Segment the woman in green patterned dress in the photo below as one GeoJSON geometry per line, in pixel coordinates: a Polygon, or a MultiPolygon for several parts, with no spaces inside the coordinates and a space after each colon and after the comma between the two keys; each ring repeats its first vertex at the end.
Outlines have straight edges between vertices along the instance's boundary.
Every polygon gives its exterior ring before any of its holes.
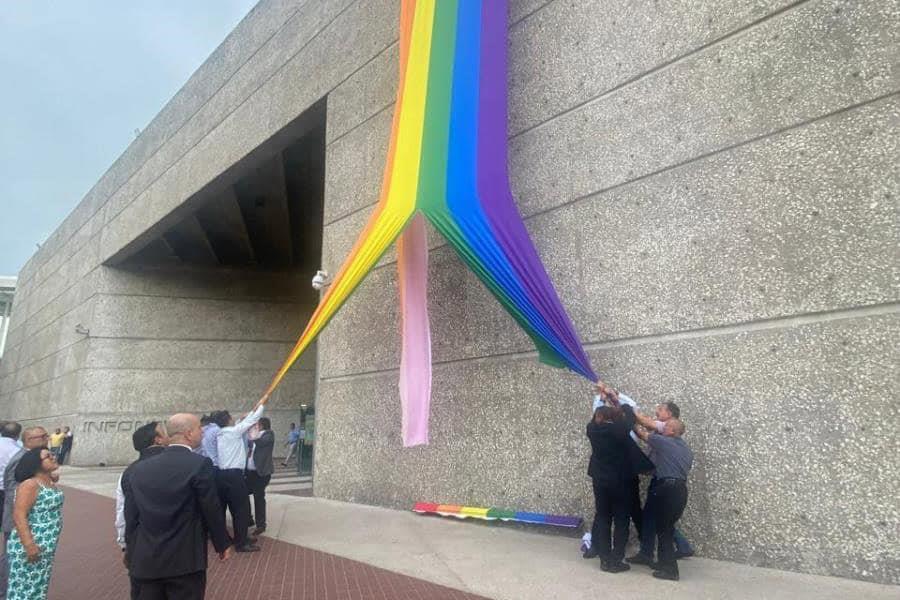
{"type": "Polygon", "coordinates": [[[63,494],[51,477],[51,473],[59,467],[48,448],[36,448],[23,455],[15,471],[15,478],[19,483],[16,492],[13,516],[15,527],[8,541],[8,600],[45,600],[47,596],[53,562],[62,525],[62,514],[63,494]]]}

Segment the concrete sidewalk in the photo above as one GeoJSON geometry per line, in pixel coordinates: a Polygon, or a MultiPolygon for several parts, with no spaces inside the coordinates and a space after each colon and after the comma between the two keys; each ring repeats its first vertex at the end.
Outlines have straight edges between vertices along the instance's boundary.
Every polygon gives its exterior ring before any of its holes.
{"type": "MultiPolygon", "coordinates": [[[[500,600],[574,599],[595,597],[599,592],[608,597],[625,598],[663,597],[667,600],[691,599],[818,600],[895,599],[900,597],[900,588],[829,577],[807,575],[693,557],[680,563],[682,580],[677,583],[654,580],[648,568],[636,567],[626,574],[610,575],[599,571],[599,561],[581,559],[578,539],[533,533],[457,520],[423,516],[412,513],[318,499],[272,494],[268,496],[269,528],[267,535],[294,544],[354,560],[466,592],[500,600]]],[[[80,469],[65,467],[61,484],[112,497],[120,469],[80,469]]],[[[113,515],[108,515],[111,536],[113,515]]]]}

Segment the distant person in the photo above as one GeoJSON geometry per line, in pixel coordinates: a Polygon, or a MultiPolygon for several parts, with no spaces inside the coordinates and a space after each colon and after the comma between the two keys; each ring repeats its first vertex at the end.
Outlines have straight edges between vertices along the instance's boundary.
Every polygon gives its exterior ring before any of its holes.
{"type": "Polygon", "coordinates": [[[4,543],[0,545],[0,592],[0,599],[6,598],[8,569],[8,565],[6,553],[7,543],[14,528],[13,515],[15,494],[18,483],[15,478],[16,467],[23,456],[30,450],[37,448],[47,448],[49,436],[46,430],[42,427],[31,427],[23,430],[21,439],[23,446],[18,452],[10,458],[3,475],[3,483],[5,495],[2,519],[2,529],[4,536],[4,543]]]}
{"type": "Polygon", "coordinates": [[[236,552],[255,552],[261,550],[248,536],[251,514],[248,489],[245,478],[245,472],[247,461],[247,447],[244,436],[261,419],[267,398],[263,398],[253,411],[237,422],[225,411],[228,420],[227,425],[219,429],[217,447],[219,466],[217,481],[220,495],[231,514],[236,552]]]}
{"type": "Polygon", "coordinates": [[[64,439],[65,435],[60,428],[57,428],[54,433],[50,437],[49,448],[55,459],[58,459],[60,453],[62,448],[62,443],[64,439]]]}
{"type": "Polygon", "coordinates": [[[59,467],[52,453],[47,448],[36,448],[26,452],[20,459],[15,469],[15,478],[18,483],[15,500],[13,517],[15,525],[8,542],[9,577],[8,596],[9,600],[39,600],[47,597],[53,563],[62,526],[63,493],[57,486],[53,474],[59,467]]]}
{"type": "Polygon", "coordinates": [[[666,421],[663,433],[641,429],[638,434],[650,447],[650,460],[655,464],[655,473],[645,505],[654,517],[658,550],[658,559],[653,574],[655,578],[678,581],[679,577],[674,541],[675,525],[682,515],[688,499],[687,480],[693,461],[693,453],[682,438],[685,428],[680,420],[674,418],[666,421]]]}
{"type": "Polygon", "coordinates": [[[628,456],[629,434],[634,424],[634,414],[630,406],[625,405],[620,409],[609,406],[603,406],[595,410],[593,419],[588,423],[586,433],[590,441],[592,449],[588,473],[592,480],[595,502],[595,514],[592,529],[591,548],[584,553],[584,558],[601,557],[601,570],[612,573],[619,573],[629,570],[629,565],[623,562],[629,531],[629,500],[627,485],[631,477],[631,469],[628,456]]]}
{"type": "MultiPolygon", "coordinates": [[[[21,431],[21,425],[15,422],[9,421],[4,421],[0,427],[0,475],[4,472],[12,457],[19,453],[21,449],[17,442],[21,431]]],[[[3,506],[5,497],[2,476],[0,476],[0,521],[2,521],[3,506]]]]}
{"type": "Polygon", "coordinates": [[[202,441],[200,421],[195,415],[177,414],[168,419],[166,426],[170,445],[158,455],[136,462],[131,468],[130,476],[124,481],[126,536],[126,563],[141,600],[158,599],[201,599],[205,596],[207,560],[207,542],[210,538],[220,560],[228,560],[232,551],[215,487],[211,461],[192,452],[202,441]]]}
{"type": "MultiPolygon", "coordinates": [[[[128,481],[133,470],[133,466],[139,462],[160,454],[168,444],[168,438],[164,424],[153,421],[138,428],[132,435],[133,446],[139,454],[138,459],[125,469],[119,479],[116,494],[116,511],[115,526],[117,534],[117,543],[123,551],[123,561],[126,548],[126,528],[124,510],[125,499],[123,488],[123,481],[128,481]]],[[[131,599],[136,600],[139,596],[139,587],[133,579],[131,585],[131,599]]]]}
{"type": "Polygon", "coordinates": [[[271,428],[270,418],[261,417],[258,424],[259,430],[257,434],[250,439],[251,448],[247,463],[246,478],[248,491],[254,497],[254,517],[256,528],[251,534],[257,537],[266,531],[267,522],[265,490],[269,483],[274,470],[273,455],[275,436],[271,428]]]}
{"type": "Polygon", "coordinates": [[[73,444],[74,436],[69,426],[65,426],[63,430],[64,437],[62,443],[58,462],[62,466],[66,461],[70,454],[73,444]]]}
{"type": "Polygon", "coordinates": [[[291,422],[287,440],[284,445],[288,447],[288,451],[286,456],[282,463],[282,466],[286,466],[293,457],[295,453],[298,449],[301,437],[300,431],[297,428],[296,424],[291,422]]]}

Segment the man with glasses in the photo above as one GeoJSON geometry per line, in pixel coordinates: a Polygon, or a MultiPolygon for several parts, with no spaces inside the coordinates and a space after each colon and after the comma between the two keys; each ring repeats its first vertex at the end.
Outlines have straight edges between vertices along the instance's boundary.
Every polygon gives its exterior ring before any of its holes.
{"type": "MultiPolygon", "coordinates": [[[[0,555],[0,600],[6,599],[8,579],[8,564],[6,552],[7,543],[14,526],[13,519],[13,512],[15,493],[18,483],[15,479],[15,470],[21,459],[27,451],[37,448],[46,448],[49,440],[49,435],[44,427],[31,427],[25,429],[22,435],[23,448],[10,458],[3,475],[3,482],[5,494],[2,518],[2,530],[4,538],[0,555]]],[[[54,480],[58,478],[58,472],[54,472],[53,476],[54,480]]]]}

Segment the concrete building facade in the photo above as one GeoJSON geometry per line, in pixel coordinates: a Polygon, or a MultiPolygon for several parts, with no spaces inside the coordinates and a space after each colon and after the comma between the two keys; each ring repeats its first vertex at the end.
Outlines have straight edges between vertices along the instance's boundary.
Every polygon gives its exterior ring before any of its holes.
{"type": "MultiPolygon", "coordinates": [[[[900,142],[900,3],[835,0],[664,2],[511,0],[509,18],[510,162],[513,184],[526,223],[599,373],[648,408],[667,399],[680,403],[697,457],[684,528],[701,555],[787,569],[900,584],[900,435],[897,244],[900,142]]],[[[0,365],[0,404],[4,418],[76,428],[75,463],[129,461],[130,432],[137,423],[175,411],[249,408],[285,356],[317,301],[308,283],[318,266],[336,271],[378,198],[397,77],[398,0],[262,0],[188,81],[21,270],[5,356],[0,365]]],[[[315,495],[407,509],[417,499],[592,516],[585,429],[591,393],[583,379],[539,365],[527,338],[435,234],[429,272],[435,362],[430,447],[401,448],[398,389],[399,333],[394,256],[387,255],[277,392],[272,404],[275,428],[283,433],[303,402],[316,409],[315,495]]]]}

